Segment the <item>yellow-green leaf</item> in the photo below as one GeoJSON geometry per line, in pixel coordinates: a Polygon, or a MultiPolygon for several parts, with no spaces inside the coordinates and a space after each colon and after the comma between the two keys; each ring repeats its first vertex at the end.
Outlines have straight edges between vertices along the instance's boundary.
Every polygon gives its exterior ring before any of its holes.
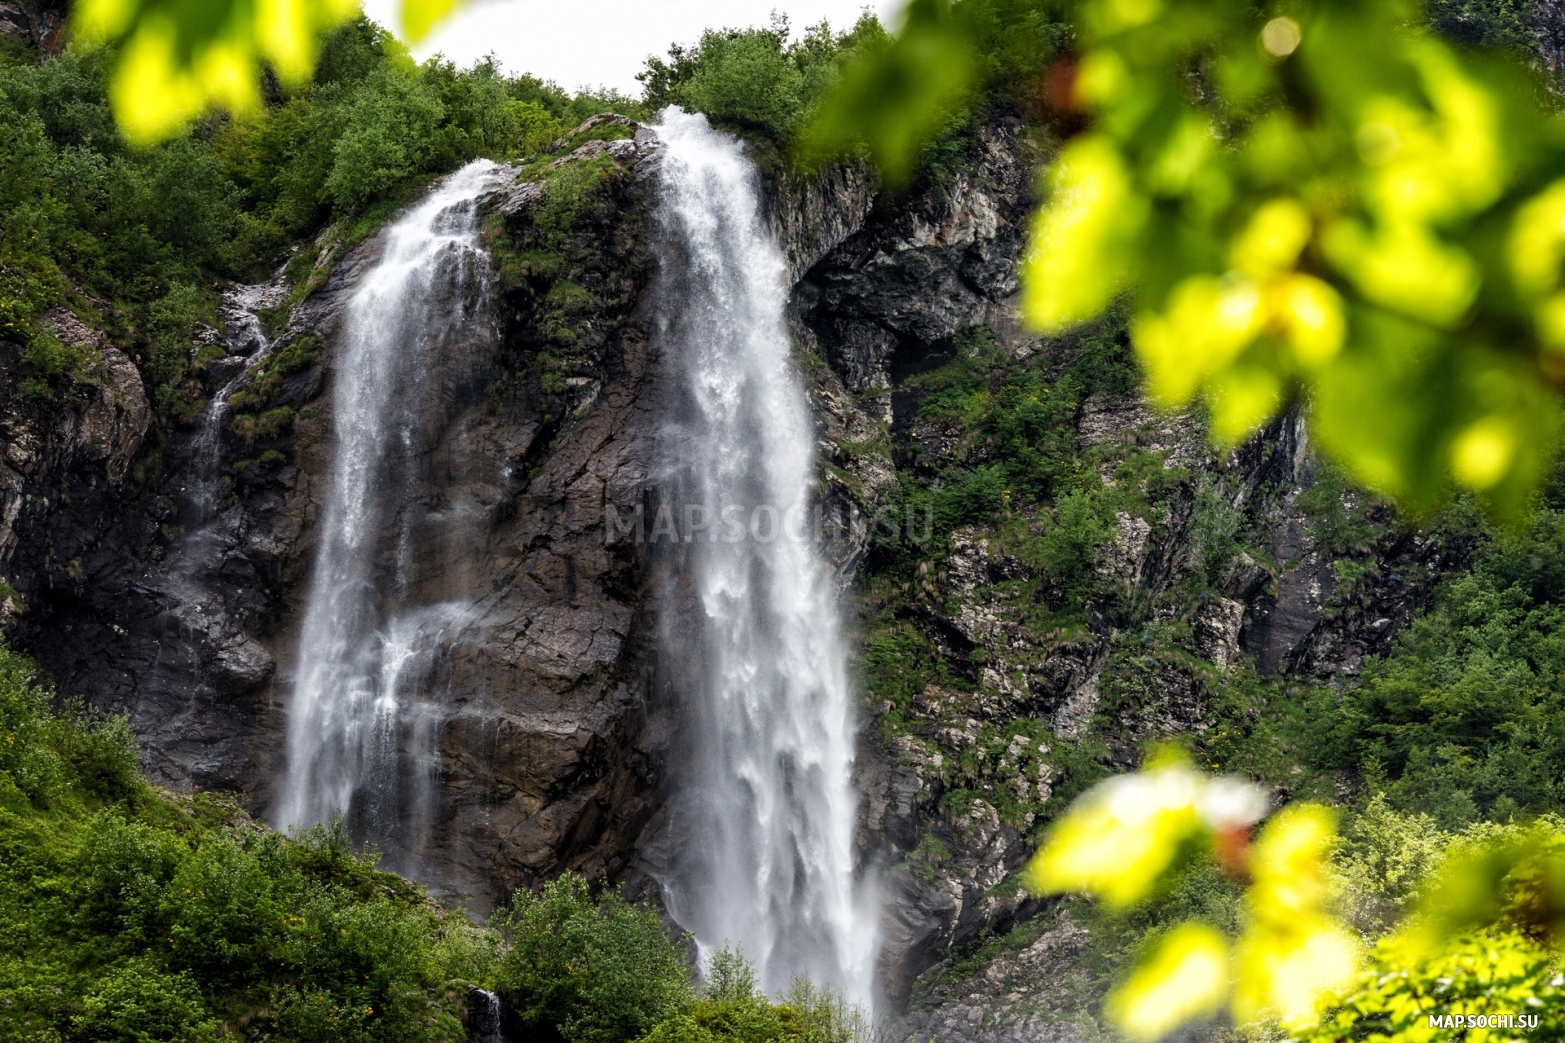
{"type": "Polygon", "coordinates": [[[358,0],[82,0],[71,15],[74,37],[89,43],[119,44],[121,50],[109,87],[110,105],[123,134],[134,144],[152,144],[183,132],[192,120],[215,107],[241,113],[255,109],[260,101],[259,80],[261,63],[265,61],[285,84],[303,84],[314,72],[322,35],[358,14],[358,0]]]}
{"type": "Polygon", "coordinates": [[[1134,188],[1129,171],[1113,142],[1100,135],[1086,135],[1064,148],[1048,174],[1048,200],[1034,219],[1031,247],[1024,265],[1023,313],[1039,329],[1055,332],[1096,315],[1134,276],[1133,244],[1145,223],[1149,202],[1134,188]]]}
{"type": "Polygon", "coordinates": [[[1140,962],[1127,981],[1105,999],[1105,1012],[1115,1028],[1134,1041],[1154,1041],[1187,1022],[1212,1015],[1222,1006],[1230,987],[1228,942],[1216,929],[1195,922],[1180,925],[1163,937],[1149,956],[1140,962]]]}
{"type": "Polygon", "coordinates": [[[463,0],[402,0],[401,11],[401,21],[404,34],[409,41],[416,43],[426,36],[460,6],[463,0]]]}

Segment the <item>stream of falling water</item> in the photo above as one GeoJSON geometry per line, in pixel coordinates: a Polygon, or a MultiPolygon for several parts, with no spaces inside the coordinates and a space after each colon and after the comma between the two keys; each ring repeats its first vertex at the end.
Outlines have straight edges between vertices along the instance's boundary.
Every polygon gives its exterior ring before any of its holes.
{"type": "Polygon", "coordinates": [[[261,309],[275,306],[286,296],[287,287],[280,272],[271,282],[238,286],[224,293],[220,307],[226,328],[225,339],[230,370],[237,361],[237,372],[217,390],[199,417],[191,449],[190,479],[184,491],[192,500],[198,514],[197,525],[210,521],[217,506],[222,458],[222,431],[229,412],[228,399],[254,369],[267,358],[272,344],[262,328],[259,315],[261,309]]]}
{"type": "Polygon", "coordinates": [[[423,604],[409,594],[416,577],[418,458],[444,423],[441,383],[461,366],[486,319],[471,312],[471,301],[481,308],[488,267],[478,242],[478,197],[488,185],[496,165],[480,159],[458,171],[386,230],[383,256],[362,277],[344,312],[333,387],[334,456],[324,492],[316,554],[301,633],[287,739],[288,766],[274,819],[281,827],[302,827],[344,816],[355,838],[380,845],[391,868],[417,872],[416,856],[431,821],[439,708],[429,698],[429,677],[469,608],[454,602],[423,604]]]}
{"type": "Polygon", "coordinates": [[[867,1009],[873,1003],[878,911],[872,885],[856,880],[854,846],[857,800],[851,777],[855,726],[835,585],[826,563],[804,530],[814,475],[815,431],[800,377],[792,364],[784,308],[787,292],[785,258],[761,216],[756,171],[735,139],[712,130],[704,116],[668,109],[656,131],[664,146],[659,216],[666,242],[659,319],[664,355],[681,371],[685,403],[669,436],[672,477],[685,516],[728,520],[687,536],[685,580],[698,603],[690,619],[665,628],[665,659],[683,687],[689,762],[670,813],[679,849],[662,883],[671,914],[695,936],[704,955],[731,944],[755,964],[762,986],[776,995],[801,973],[867,1009]]]}

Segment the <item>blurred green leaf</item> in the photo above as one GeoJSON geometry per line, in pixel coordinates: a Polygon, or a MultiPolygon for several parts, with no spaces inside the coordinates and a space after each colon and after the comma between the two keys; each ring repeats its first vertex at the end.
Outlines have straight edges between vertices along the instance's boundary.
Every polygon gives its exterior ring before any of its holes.
{"type": "Polygon", "coordinates": [[[863,152],[875,163],[888,187],[907,185],[916,170],[921,151],[970,96],[978,77],[977,54],[969,30],[959,24],[949,0],[912,0],[906,11],[903,26],[894,37],[866,44],[863,55],[848,68],[801,137],[798,151],[807,162],[818,163],[846,153],[863,152]]]}
{"type": "Polygon", "coordinates": [[[409,42],[416,43],[421,40],[457,9],[464,0],[402,0],[401,9],[401,21],[404,34],[409,42]]]}
{"type": "Polygon", "coordinates": [[[259,63],[265,60],[285,83],[300,84],[313,73],[322,34],[358,13],[358,0],[80,0],[73,11],[72,30],[79,40],[120,45],[120,56],[110,87],[111,106],[122,131],[134,144],[150,144],[172,137],[208,108],[221,107],[237,112],[252,111],[259,103],[259,63]]]}
{"type": "MultiPolygon", "coordinates": [[[[1086,0],[1072,9],[1075,54],[1013,91],[1047,100],[1055,128],[1066,138],[1046,174],[1023,273],[1023,311],[1037,328],[1051,334],[1093,317],[1121,293],[1130,299],[1135,344],[1153,399],[1173,410],[1204,402],[1215,442],[1229,446],[1249,437],[1290,401],[1306,400],[1320,446],[1359,481],[1424,517],[1465,486],[1501,520],[1518,520],[1548,470],[1560,436],[1558,390],[1565,380],[1565,121],[1549,107],[1537,73],[1510,56],[1464,50],[1421,27],[1418,7],[1400,0],[1319,0],[1308,5],[1222,0],[1086,0]]],[[[900,36],[847,76],[808,137],[818,155],[860,147],[895,185],[911,177],[921,148],[965,91],[996,89],[984,73],[984,15],[997,0],[963,0],[948,8],[919,0],[900,36]]],[[[1036,54],[1056,53],[1060,42],[1040,25],[1031,27],[1036,54]]],[[[1436,16],[1457,27],[1472,16],[1463,5],[1445,3],[1436,16]]],[[[1521,39],[1509,14],[1496,43],[1521,39]]]]}
{"type": "MultiPolygon", "coordinates": [[[[177,135],[204,112],[218,107],[238,114],[254,111],[260,104],[259,79],[263,62],[287,85],[301,85],[314,74],[323,35],[359,14],[360,0],[78,0],[70,23],[76,40],[119,46],[120,52],[110,88],[110,102],[119,128],[133,144],[150,145],[177,135]]],[[[403,0],[402,13],[403,30],[413,42],[423,38],[461,4],[461,0],[403,0]]]]}

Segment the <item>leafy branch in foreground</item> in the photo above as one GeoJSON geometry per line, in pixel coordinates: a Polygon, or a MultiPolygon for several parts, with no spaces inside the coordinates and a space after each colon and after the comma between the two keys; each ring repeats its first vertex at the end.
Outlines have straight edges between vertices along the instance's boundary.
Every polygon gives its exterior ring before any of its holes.
{"type": "Polygon", "coordinates": [[[1355,477],[1420,513],[1444,501],[1451,478],[1480,492],[1503,514],[1518,513],[1552,458],[1560,410],[1552,389],[1565,372],[1565,297],[1557,294],[1565,238],[1565,125],[1538,105],[1541,88],[1516,62],[1456,49],[1410,24],[1417,12],[1397,2],[1322,2],[1263,15],[1248,3],[1088,4],[1081,15],[1085,48],[1064,101],[1090,113],[1094,127],[1065,146],[1049,175],[1050,198],[1035,226],[1025,309],[1041,329],[1058,329],[1092,315],[1124,289],[1136,300],[1135,343],[1154,396],[1172,408],[1204,395],[1217,439],[1230,444],[1252,433],[1282,405],[1291,386],[1307,389],[1316,437],[1355,477]]]}
{"type": "MultiPolygon", "coordinates": [[[[1090,318],[1122,294],[1132,302],[1135,347],[1154,398],[1171,409],[1202,399],[1221,445],[1245,439],[1299,392],[1307,398],[1316,439],[1354,477],[1419,516],[1436,510],[1459,484],[1478,492],[1496,515],[1515,519],[1545,476],[1558,440],[1560,387],[1565,381],[1565,122],[1545,106],[1545,85],[1517,60],[1451,45],[1422,27],[1417,6],[1397,0],[1334,0],[1260,5],[1243,0],[1088,0],[1073,10],[1078,55],[1055,66],[1037,87],[1074,134],[1048,169],[1024,272],[1024,311],[1036,328],[1053,333],[1090,318]]],[[[821,126],[843,118],[904,120],[905,90],[866,108],[846,87],[872,75],[849,70],[841,93],[822,107],[821,126]]],[[[916,48],[898,39],[885,53],[917,66],[916,48]]],[[[965,1],[952,6],[952,31],[962,30],[965,1]]]]}
{"type": "Polygon", "coordinates": [[[1038,893],[1087,892],[1112,912],[1152,901],[1208,854],[1245,890],[1242,928],[1233,940],[1199,919],[1177,924],[1154,940],[1125,981],[1106,998],[1105,1013],[1131,1039],[1153,1041],[1190,1022],[1218,1016],[1226,1004],[1233,1024],[1250,1027],[1278,1026],[1299,1043],[1368,1039],[1390,1041],[1463,1039],[1470,1015],[1528,1015],[1489,1039],[1519,1038],[1543,1025],[1554,1036],[1565,1024],[1565,979],[1559,975],[1558,945],[1565,936],[1565,832],[1556,818],[1525,825],[1483,824],[1458,835],[1440,833],[1426,817],[1401,819],[1376,800],[1363,822],[1399,824],[1404,836],[1370,842],[1382,854],[1401,851],[1409,838],[1450,849],[1414,887],[1408,916],[1388,934],[1362,939],[1332,911],[1337,903],[1351,905],[1360,886],[1385,893],[1384,872],[1365,879],[1366,863],[1342,865],[1331,811],[1309,802],[1287,806],[1263,822],[1251,843],[1251,828],[1265,810],[1265,796],[1248,781],[1198,774],[1180,755],[1163,753],[1140,773],[1113,778],[1082,796],[1055,825],[1027,871],[1027,884],[1038,893]]]}
{"type": "Polygon", "coordinates": [[[1116,910],[1148,900],[1201,849],[1210,849],[1227,872],[1250,881],[1245,900],[1246,926],[1232,942],[1211,926],[1192,919],[1163,934],[1122,985],[1106,999],[1106,1014],[1121,1032],[1136,1040],[1156,1040],[1187,1021],[1210,1017],[1229,1003],[1235,1023],[1248,1024],[1276,1015],[1286,1024],[1311,1023],[1318,997],[1351,981],[1358,964],[1358,940],[1328,912],[1330,890],[1326,859],[1336,838],[1330,811],[1310,803],[1288,807],[1268,821],[1252,846],[1248,831],[1266,810],[1265,796],[1251,784],[1232,777],[1212,778],[1194,771],[1180,755],[1165,753],[1143,772],[1111,779],[1083,795],[1053,827],[1046,842],[1027,869],[1027,882],[1036,893],[1087,892],[1116,910]]]}
{"type": "MultiPolygon", "coordinates": [[[[115,118],[126,138],[136,144],[153,144],[176,136],[207,109],[220,107],[239,114],[259,109],[262,62],[287,86],[304,86],[314,74],[323,36],[360,14],[360,0],[75,0],[71,26],[74,36],[84,42],[118,44],[120,50],[109,93],[115,118]]],[[[401,0],[401,20],[404,31],[412,42],[423,38],[458,6],[460,0],[401,0]]]]}

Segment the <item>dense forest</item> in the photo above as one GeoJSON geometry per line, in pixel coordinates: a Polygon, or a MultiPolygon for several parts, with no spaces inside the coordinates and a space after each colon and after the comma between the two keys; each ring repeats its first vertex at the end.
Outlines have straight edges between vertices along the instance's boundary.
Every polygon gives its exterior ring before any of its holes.
{"type": "MultiPolygon", "coordinates": [[[[1497,531],[1467,497],[1419,529],[1444,566],[1408,627],[1355,674],[1331,677],[1215,668],[1188,653],[1199,615],[1242,567],[1277,574],[1260,543],[1266,503],[1232,509],[1209,479],[1136,445],[1084,450],[1073,428],[1091,398],[1133,395],[1138,379],[1121,313],[1068,336],[1070,351],[1019,360],[1002,354],[987,326],[969,326],[906,383],[915,422],[939,431],[955,453],[895,460],[894,509],[932,517],[932,542],[873,546],[851,595],[861,617],[859,686],[886,743],[928,739],[919,702],[931,687],[977,699],[984,650],[958,664],[920,622],[954,543],[984,530],[997,554],[1033,565],[1049,583],[995,581],[994,597],[1028,605],[1027,627],[1061,645],[1098,626],[1115,634],[1089,721],[1053,749],[1057,771],[1046,793],[1014,785],[1032,766],[1005,753],[1046,738],[1047,723],[1027,715],[986,729],[942,768],[941,809],[954,822],[980,797],[1034,844],[1073,798],[1172,737],[1204,768],[1245,775],[1280,797],[1337,805],[1344,842],[1336,854],[1350,922],[1371,939],[1394,923],[1445,850],[1565,811],[1565,470],[1558,470],[1515,531],[1497,531]],[[1106,582],[1100,561],[1122,515],[1158,521],[1153,504],[1175,487],[1193,488],[1197,551],[1155,603],[1106,582]],[[1193,680],[1213,706],[1209,727],[1170,736],[1136,724],[1166,668],[1193,680]]],[[[692,985],[687,942],[606,883],[568,875],[516,898],[482,927],[377,865],[336,829],[285,837],[256,824],[230,796],[159,791],[142,780],[128,723],[61,701],[25,656],[0,648],[0,1034],[24,1043],[191,1043],[228,1038],[396,1043],[463,1039],[489,991],[503,997],[515,1031],[576,1043],[866,1039],[864,1017],[805,981],[776,1002],[761,995],[741,958],[720,952],[704,984],[692,985]]],[[[149,392],[155,435],[133,466],[137,480],[157,474],[160,446],[193,423],[210,393],[191,331],[216,323],[220,289],[283,271],[291,293],[276,318],[320,286],[335,261],[439,176],[476,157],[533,161],[590,116],[607,111],[641,119],[677,103],[746,138],[765,172],[805,177],[796,143],[820,101],[860,52],[884,44],[885,31],[867,14],[856,26],[714,31],[645,65],[642,97],[569,92],[487,61],[463,70],[439,58],[416,64],[386,32],[360,19],[328,38],[313,83],[297,91],[270,82],[258,116],[211,116],[178,140],[146,149],[123,143],[105,100],[111,52],[69,49],[48,57],[12,39],[0,47],[0,337],[21,363],[20,398],[46,404],[80,395],[98,379],[84,349],[61,342],[43,316],[64,307],[134,359],[149,392]]],[[[1072,34],[1052,4],[1030,0],[964,0],[984,54],[981,86],[922,151],[910,192],[939,192],[972,165],[981,129],[999,118],[1020,121],[1041,141],[1053,131],[1036,85],[1072,34]]],[[[1165,925],[1193,915],[1229,929],[1242,917],[1241,887],[1200,858],[1178,887],[1135,914],[1083,913],[1091,938],[1078,1011],[1087,1011],[1165,925]]],[[[1323,464],[1299,502],[1339,584],[1327,611],[1350,613],[1376,578],[1377,549],[1412,536],[1412,524],[1323,464]]],[[[1533,38],[1526,4],[1443,0],[1428,8],[1433,27],[1468,46],[1526,50],[1533,38]]],[[[1037,912],[948,956],[940,973],[953,981],[1031,943],[1055,913],[1037,912]]],[[[1526,967],[1557,1020],[1551,963],[1526,967]]],[[[947,856],[937,839],[917,853],[933,868],[947,856]]]]}

